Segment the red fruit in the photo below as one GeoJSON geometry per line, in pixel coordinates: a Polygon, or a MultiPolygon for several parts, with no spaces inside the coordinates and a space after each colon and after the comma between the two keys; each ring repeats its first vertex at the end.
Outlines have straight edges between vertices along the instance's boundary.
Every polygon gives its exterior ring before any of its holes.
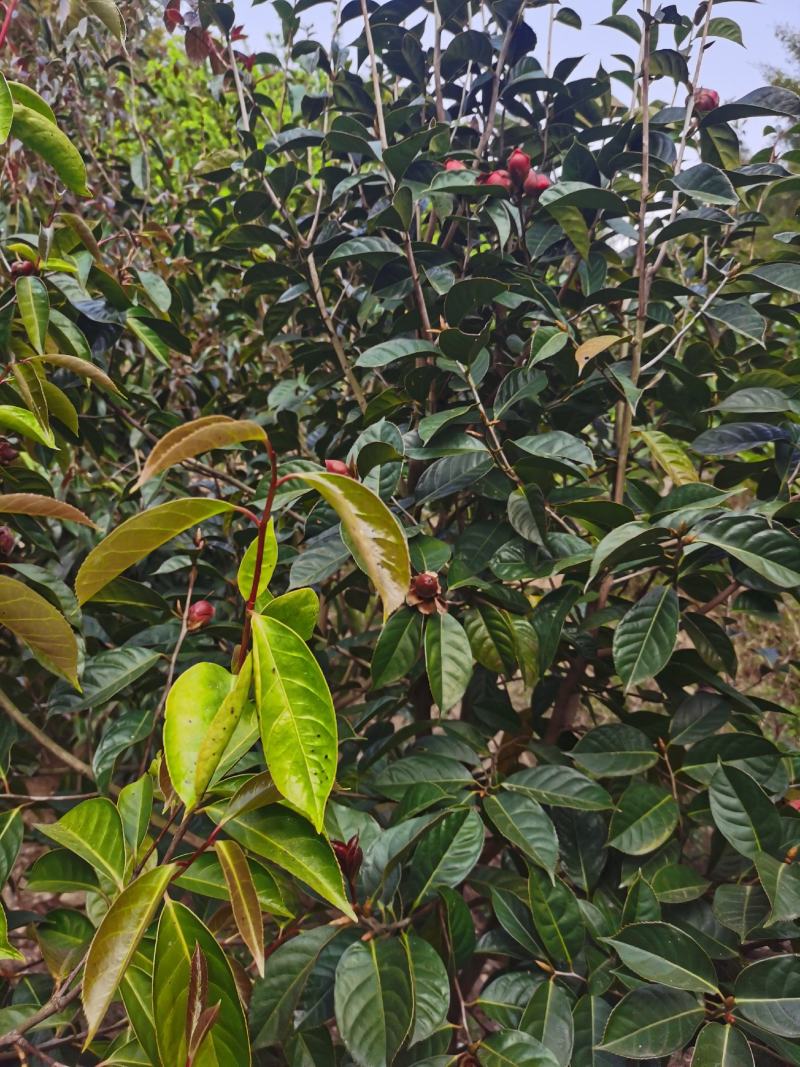
{"type": "Polygon", "coordinates": [[[513,187],[513,182],[511,176],[507,170],[503,169],[496,169],[486,177],[485,184],[493,186],[501,186],[510,192],[513,187]]]}
{"type": "Polygon", "coordinates": [[[437,575],[433,572],[424,572],[413,577],[412,584],[413,590],[416,595],[424,599],[430,599],[436,596],[440,593],[440,584],[437,575]]]}
{"type": "Polygon", "coordinates": [[[215,615],[215,608],[208,600],[200,600],[195,602],[190,606],[187,618],[188,630],[193,631],[202,628],[211,622],[215,615]]]}
{"type": "Polygon", "coordinates": [[[525,180],[523,188],[525,195],[536,198],[551,185],[550,179],[545,175],[537,171],[531,170],[525,180]]]}
{"type": "Polygon", "coordinates": [[[720,100],[718,92],[714,90],[706,88],[698,88],[694,94],[694,104],[696,110],[703,113],[712,111],[718,107],[720,100]]]}
{"type": "Polygon", "coordinates": [[[508,157],[507,164],[508,171],[514,181],[518,186],[522,186],[530,171],[531,167],[531,161],[529,156],[519,148],[515,148],[508,157]]]}
{"type": "Polygon", "coordinates": [[[0,526],[0,555],[7,556],[11,554],[16,544],[16,534],[7,526],[0,526]]]}
{"type": "Polygon", "coordinates": [[[343,476],[352,477],[352,474],[346,463],[340,460],[332,459],[327,459],[325,463],[326,470],[330,473],[338,474],[343,476]]]}
{"type": "Polygon", "coordinates": [[[28,260],[16,260],[11,265],[11,277],[16,278],[26,276],[30,276],[36,273],[36,268],[34,263],[28,260]]]}
{"type": "Polygon", "coordinates": [[[459,171],[467,169],[465,164],[461,160],[453,159],[448,159],[445,164],[445,171],[459,171]]]}
{"type": "Polygon", "coordinates": [[[800,798],[789,799],[787,803],[789,806],[796,810],[800,810],[800,798]]]}
{"type": "Polygon", "coordinates": [[[17,449],[5,438],[0,438],[0,465],[6,465],[14,461],[19,454],[17,449]]]}

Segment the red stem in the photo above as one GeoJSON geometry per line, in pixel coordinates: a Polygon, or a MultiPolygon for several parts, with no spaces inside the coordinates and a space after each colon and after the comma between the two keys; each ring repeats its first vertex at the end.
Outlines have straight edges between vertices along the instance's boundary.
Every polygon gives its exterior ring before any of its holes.
{"type": "Polygon", "coordinates": [[[18,3],[18,0],[9,0],[8,5],[3,23],[0,29],[0,47],[2,47],[7,37],[13,15],[18,3]]]}

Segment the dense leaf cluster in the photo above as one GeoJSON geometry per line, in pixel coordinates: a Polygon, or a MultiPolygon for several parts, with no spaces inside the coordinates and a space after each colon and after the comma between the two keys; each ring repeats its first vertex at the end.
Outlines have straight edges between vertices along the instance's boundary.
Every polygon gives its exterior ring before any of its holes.
{"type": "MultiPolygon", "coordinates": [[[[275,0],[283,36],[274,53],[247,53],[230,4],[169,0],[161,28],[102,0],[57,19],[10,4],[15,61],[0,50],[0,134],[12,196],[1,206],[0,639],[8,668],[2,683],[0,857],[1,1048],[48,1062],[194,1067],[253,1063],[294,1067],[621,1067],[628,1063],[739,1067],[800,1064],[800,764],[791,709],[742,684],[735,640],[743,618],[780,619],[800,593],[800,366],[795,358],[800,272],[795,218],[765,237],[800,186],[782,131],[800,120],[800,97],[771,86],[727,102],[702,83],[702,53],[717,37],[740,42],[739,26],[716,5],[612,3],[601,22],[620,34],[620,53],[589,77],[574,58],[552,63],[517,0],[349,1],[338,11],[332,42],[319,39],[320,6],[275,0]],[[765,128],[767,147],[747,158],[738,139],[743,120],[765,128]]],[[[591,33],[571,7],[551,3],[552,23],[591,33]]]]}

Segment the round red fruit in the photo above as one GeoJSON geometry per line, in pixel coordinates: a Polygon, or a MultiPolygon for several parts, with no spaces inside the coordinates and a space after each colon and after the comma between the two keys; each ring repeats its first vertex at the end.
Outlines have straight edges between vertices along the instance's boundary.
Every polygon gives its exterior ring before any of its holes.
{"type": "Polygon", "coordinates": [[[11,277],[16,278],[30,276],[36,273],[36,268],[33,262],[26,260],[16,260],[11,265],[11,277]]]}
{"type": "Polygon", "coordinates": [[[432,598],[436,596],[440,593],[440,584],[437,575],[433,572],[423,572],[414,577],[412,583],[414,592],[420,597],[425,598],[432,598]]]}
{"type": "Polygon", "coordinates": [[[215,615],[215,607],[208,600],[198,600],[190,606],[187,618],[188,630],[197,630],[209,624],[213,619],[215,615]]]}
{"type": "Polygon", "coordinates": [[[694,102],[696,110],[703,113],[712,111],[718,107],[720,100],[718,92],[712,89],[704,88],[698,88],[694,94],[694,102]]]}
{"type": "Polygon", "coordinates": [[[519,148],[515,148],[508,157],[507,164],[508,171],[514,181],[518,186],[522,186],[530,171],[531,167],[531,161],[529,156],[519,148]]]}
{"type": "Polygon", "coordinates": [[[13,530],[7,526],[0,526],[0,555],[9,556],[16,546],[16,536],[13,530]]]}
{"type": "Polygon", "coordinates": [[[485,184],[492,186],[500,186],[510,191],[513,186],[513,182],[511,176],[507,170],[503,169],[496,169],[487,176],[485,184]]]}
{"type": "Polygon", "coordinates": [[[456,159],[448,159],[445,164],[445,171],[459,171],[468,169],[463,161],[456,159]]]}
{"type": "Polygon", "coordinates": [[[325,461],[326,472],[351,477],[352,476],[351,472],[346,463],[340,460],[334,459],[329,459],[325,461]]]}
{"type": "Polygon", "coordinates": [[[524,193],[528,196],[538,198],[551,184],[550,179],[545,175],[537,171],[531,170],[525,180],[523,188],[524,193]]]}

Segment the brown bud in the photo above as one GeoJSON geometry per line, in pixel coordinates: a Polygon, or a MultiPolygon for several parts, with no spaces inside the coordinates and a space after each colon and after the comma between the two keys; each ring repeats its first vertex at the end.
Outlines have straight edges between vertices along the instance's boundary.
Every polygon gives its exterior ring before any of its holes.
{"type": "Polygon", "coordinates": [[[200,600],[195,602],[190,606],[187,618],[187,626],[190,631],[195,631],[207,625],[213,620],[215,613],[215,608],[208,600],[200,600]]]}

